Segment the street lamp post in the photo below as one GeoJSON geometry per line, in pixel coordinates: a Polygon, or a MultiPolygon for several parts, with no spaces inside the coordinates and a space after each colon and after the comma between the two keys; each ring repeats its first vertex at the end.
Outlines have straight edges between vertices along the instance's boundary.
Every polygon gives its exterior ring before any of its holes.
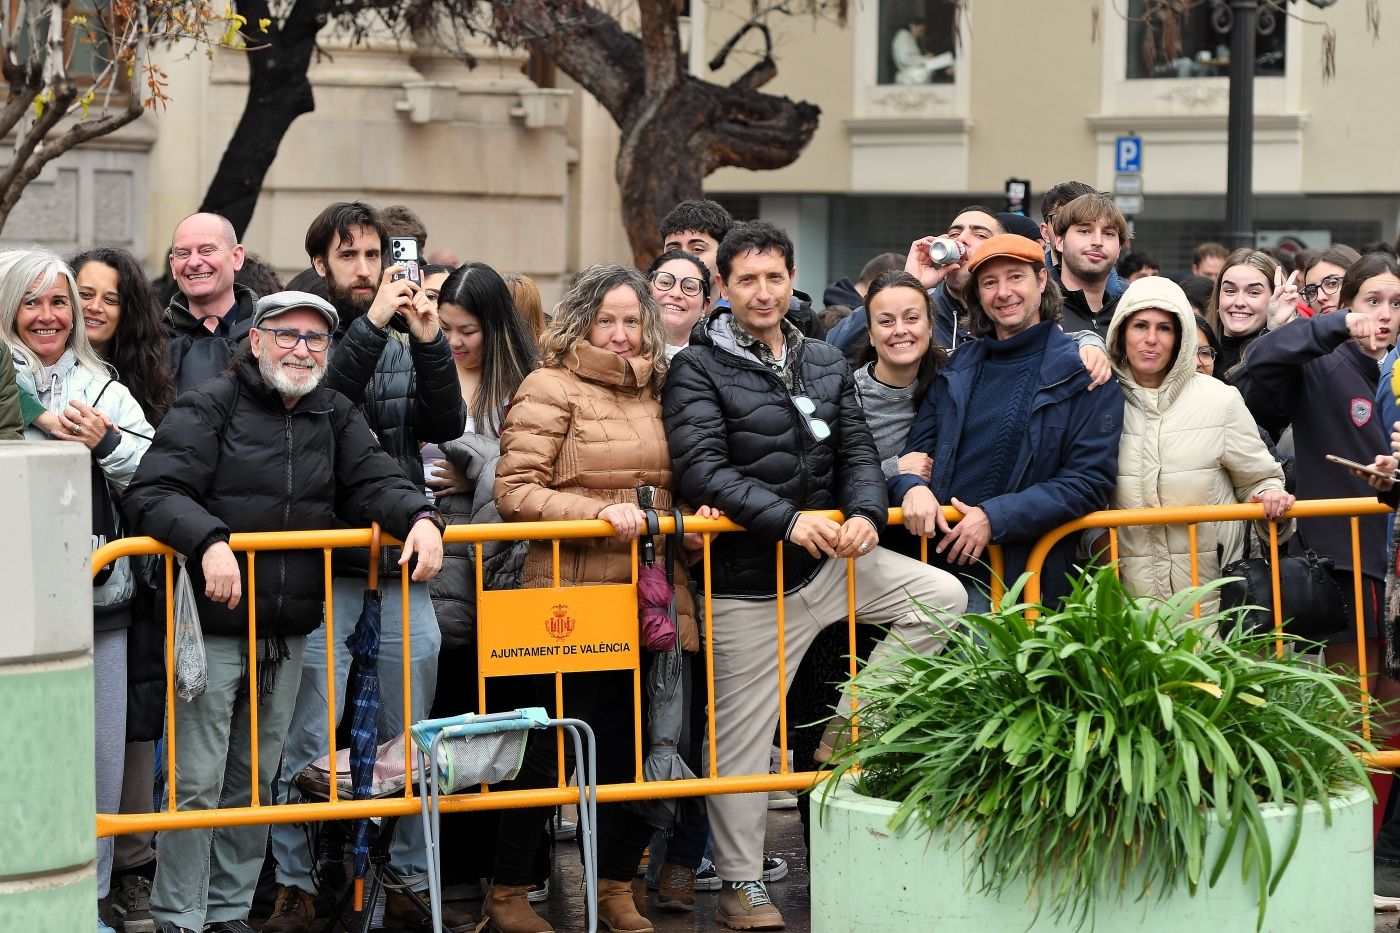
{"type": "Polygon", "coordinates": [[[1252,149],[1256,44],[1255,35],[1258,12],[1258,0],[1229,0],[1228,12],[1232,21],[1229,72],[1229,103],[1227,149],[1226,221],[1227,238],[1233,247],[1253,246],[1255,242],[1254,229],[1252,175],[1252,149]]]}
{"type": "MultiPolygon", "coordinates": [[[[1235,247],[1253,246],[1255,242],[1253,209],[1252,154],[1256,44],[1256,30],[1272,31],[1277,17],[1287,16],[1286,6],[1278,0],[1261,0],[1268,5],[1261,25],[1259,0],[1210,0],[1217,28],[1231,33],[1229,75],[1229,104],[1227,150],[1226,239],[1235,247]]],[[[1312,6],[1322,9],[1332,6],[1337,0],[1307,0],[1312,6]]]]}

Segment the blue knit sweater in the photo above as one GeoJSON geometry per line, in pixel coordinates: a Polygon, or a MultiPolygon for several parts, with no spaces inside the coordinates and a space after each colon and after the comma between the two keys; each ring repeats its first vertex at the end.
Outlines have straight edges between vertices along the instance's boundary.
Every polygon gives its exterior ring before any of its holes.
{"type": "Polygon", "coordinates": [[[985,338],[986,358],[979,369],[970,398],[963,434],[951,480],[952,494],[965,504],[975,505],[1008,491],[1011,472],[1020,448],[1020,436],[1025,430],[1031,401],[1036,390],[1050,329],[1058,325],[1046,320],[1004,340],[985,338]]]}

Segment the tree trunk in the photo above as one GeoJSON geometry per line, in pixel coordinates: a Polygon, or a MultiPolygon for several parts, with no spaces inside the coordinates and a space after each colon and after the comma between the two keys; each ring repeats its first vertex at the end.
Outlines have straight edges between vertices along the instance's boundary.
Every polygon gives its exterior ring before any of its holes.
{"type": "Polygon", "coordinates": [[[639,107],[635,121],[624,127],[616,163],[616,175],[621,194],[624,222],[635,264],[644,269],[661,250],[660,226],[663,218],[679,201],[703,197],[703,179],[718,166],[733,165],[757,170],[781,167],[796,160],[818,126],[819,109],[812,105],[733,86],[720,86],[687,76],[657,107],[639,107]]]}
{"type": "Polygon", "coordinates": [[[268,17],[268,5],[262,0],[241,0],[237,8],[250,22],[248,95],[243,114],[223,154],[199,210],[221,214],[231,222],[241,240],[251,221],[265,177],[276,157],[285,134],[298,117],[315,109],[314,94],[307,75],[316,45],[316,34],[327,21],[330,0],[298,0],[280,26],[270,26],[267,35],[252,32],[259,20],[268,17]]]}
{"type": "Polygon", "coordinates": [[[635,264],[644,270],[661,250],[660,225],[665,215],[682,200],[702,197],[705,172],[692,143],[696,122],[705,118],[707,108],[697,111],[691,94],[677,94],[661,106],[649,112],[623,132],[615,165],[616,177],[621,195],[623,220],[635,264]]]}
{"type": "Polygon", "coordinates": [[[660,251],[659,221],[681,200],[703,197],[703,179],[719,167],[733,166],[757,170],[778,168],[794,162],[814,135],[820,111],[813,105],[758,91],[778,70],[768,54],[732,83],[723,86],[689,75],[680,47],[678,23],[680,8],[676,0],[638,0],[641,38],[622,29],[618,22],[592,6],[580,14],[567,0],[505,0],[494,7],[499,22],[508,8],[508,30],[533,37],[528,43],[538,52],[548,56],[607,109],[622,133],[614,172],[620,188],[625,227],[636,264],[645,265],[660,251]]]}

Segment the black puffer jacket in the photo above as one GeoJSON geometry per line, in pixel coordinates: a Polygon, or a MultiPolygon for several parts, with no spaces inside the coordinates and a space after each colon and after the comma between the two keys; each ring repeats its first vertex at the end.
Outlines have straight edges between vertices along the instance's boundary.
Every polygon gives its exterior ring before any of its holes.
{"type": "MultiPolygon", "coordinates": [[[[816,403],[815,417],[832,428],[828,440],[816,440],[783,384],[781,377],[733,342],[732,315],[726,308],[695,328],[691,344],[673,359],[664,389],[664,418],[679,497],[692,506],[713,505],[749,531],[744,535],[718,535],[713,546],[712,590],[716,596],[766,598],[776,595],[775,543],[785,538],[800,510],[840,509],[849,517],[865,515],[882,531],[887,515],[887,493],[878,457],[857,396],[852,375],[840,352],[824,342],[805,338],[794,352],[799,392],[816,403]]],[[[805,550],[789,544],[784,546],[784,588],[790,593],[811,580],[822,564],[805,550]]]]}
{"type": "MultiPolygon", "coordinates": [[[[205,598],[201,559],[206,548],[236,532],[324,529],[346,524],[362,528],[375,520],[396,537],[407,535],[413,515],[430,507],[421,489],[401,475],[396,464],[380,450],[355,407],[343,396],[320,386],[288,410],[279,395],[264,383],[251,356],[239,359],[234,371],[180,396],[163,422],[123,500],[138,534],[152,535],[186,556],[203,629],[210,634],[237,636],[247,632],[247,597],[233,610],[205,598]]],[[[258,637],[307,634],[322,624],[323,562],[321,551],[266,551],[256,562],[258,637]]],[[[242,553],[237,555],[246,585],[246,560],[242,553]]]]}
{"type": "Polygon", "coordinates": [[[221,320],[216,331],[211,332],[189,311],[187,297],[176,291],[166,310],[165,319],[170,338],[168,346],[170,363],[177,394],[187,391],[226,371],[250,329],[257,296],[244,286],[234,285],[235,305],[221,320]]]}
{"type": "MultiPolygon", "coordinates": [[[[380,330],[362,313],[343,326],[332,346],[324,386],[348,397],[358,408],[380,445],[398,464],[404,477],[421,487],[424,471],[420,450],[420,442],[442,443],[457,439],[465,430],[466,410],[450,348],[441,333],[433,342],[421,343],[393,329],[380,330]]],[[[342,551],[337,554],[336,574],[366,576],[368,551],[342,551]]],[[[380,571],[391,571],[398,558],[396,549],[384,548],[380,571]]]]}

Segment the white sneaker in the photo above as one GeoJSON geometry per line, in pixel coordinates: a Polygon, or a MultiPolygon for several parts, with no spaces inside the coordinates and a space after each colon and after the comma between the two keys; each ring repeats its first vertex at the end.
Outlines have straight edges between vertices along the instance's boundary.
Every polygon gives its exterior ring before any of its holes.
{"type": "MultiPolygon", "coordinates": [[[[713,862],[707,858],[703,858],[695,877],[695,891],[719,891],[723,885],[718,875],[713,862]]],[[[781,880],[787,877],[789,870],[788,864],[783,858],[765,854],[763,862],[762,882],[767,883],[781,880]]]]}

